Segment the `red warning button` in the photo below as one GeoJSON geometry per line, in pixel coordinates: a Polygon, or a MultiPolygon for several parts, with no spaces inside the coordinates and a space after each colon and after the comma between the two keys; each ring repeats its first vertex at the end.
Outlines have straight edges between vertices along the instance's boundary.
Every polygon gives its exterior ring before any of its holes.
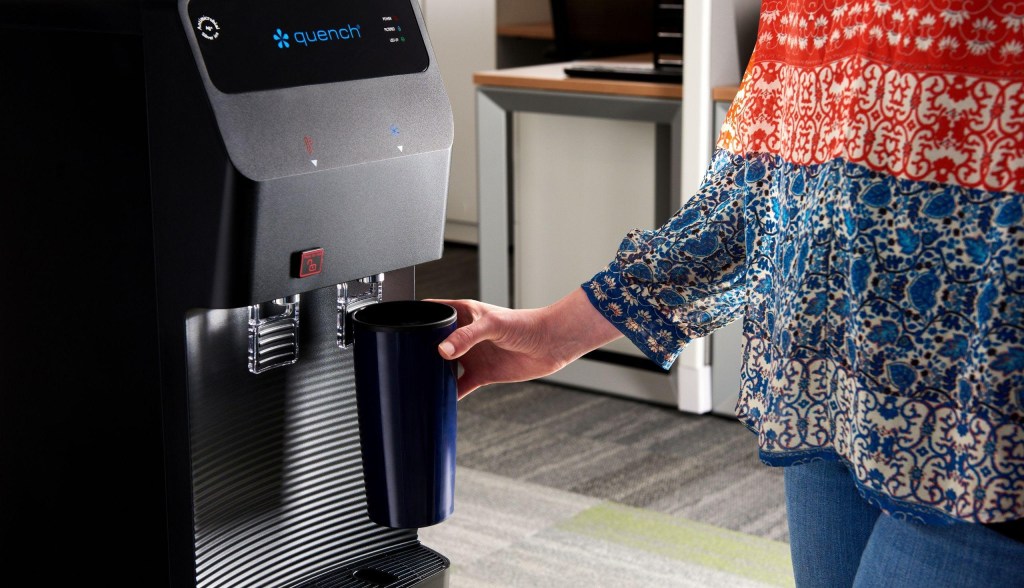
{"type": "Polygon", "coordinates": [[[323,268],[324,248],[318,248],[301,252],[300,257],[298,271],[298,278],[304,278],[316,275],[321,273],[323,268]]]}

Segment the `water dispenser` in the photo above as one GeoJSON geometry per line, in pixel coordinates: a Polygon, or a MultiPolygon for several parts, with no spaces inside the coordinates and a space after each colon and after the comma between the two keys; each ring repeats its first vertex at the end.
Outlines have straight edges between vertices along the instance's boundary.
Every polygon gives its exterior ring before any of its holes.
{"type": "Polygon", "coordinates": [[[8,574],[53,585],[91,580],[107,585],[197,587],[446,586],[448,559],[419,543],[416,529],[393,529],[369,521],[363,487],[351,343],[351,315],[371,303],[414,298],[414,265],[440,258],[453,130],[452,115],[417,0],[106,0],[6,2],[0,11],[0,130],[3,140],[5,210],[0,216],[3,281],[19,295],[0,350],[0,467],[0,525],[8,574]]]}

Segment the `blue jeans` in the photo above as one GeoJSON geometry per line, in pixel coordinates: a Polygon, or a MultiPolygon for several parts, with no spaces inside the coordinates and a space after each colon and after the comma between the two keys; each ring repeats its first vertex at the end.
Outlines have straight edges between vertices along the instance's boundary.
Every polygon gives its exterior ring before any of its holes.
{"type": "Polygon", "coordinates": [[[846,466],[836,462],[815,462],[785,468],[787,511],[794,572],[798,588],[887,588],[907,588],[1024,587],[1024,544],[1004,536],[981,525],[962,523],[945,526],[924,525],[896,519],[886,515],[861,497],[846,466]]]}

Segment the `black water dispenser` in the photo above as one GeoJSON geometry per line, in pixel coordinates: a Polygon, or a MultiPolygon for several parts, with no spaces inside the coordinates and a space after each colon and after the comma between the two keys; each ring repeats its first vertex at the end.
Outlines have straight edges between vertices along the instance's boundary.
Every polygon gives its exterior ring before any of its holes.
{"type": "Polygon", "coordinates": [[[449,561],[418,542],[416,529],[391,529],[369,521],[363,486],[351,346],[351,315],[366,304],[414,297],[414,265],[440,257],[453,130],[452,115],[416,0],[6,0],[0,4],[1,279],[8,295],[0,346],[0,527],[4,575],[35,585],[242,587],[445,586],[449,561]]]}

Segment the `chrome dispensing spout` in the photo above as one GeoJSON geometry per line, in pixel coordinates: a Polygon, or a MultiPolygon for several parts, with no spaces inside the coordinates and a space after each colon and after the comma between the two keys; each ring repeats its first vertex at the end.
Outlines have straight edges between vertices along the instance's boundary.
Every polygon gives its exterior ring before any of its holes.
{"type": "Polygon", "coordinates": [[[386,275],[382,273],[376,275],[368,276],[352,282],[342,283],[337,286],[337,344],[342,349],[348,349],[352,344],[354,333],[351,317],[352,313],[368,305],[381,302],[383,298],[383,283],[386,275]]]}
{"type": "Polygon", "coordinates": [[[299,357],[299,320],[300,294],[249,306],[248,337],[248,368],[251,373],[258,374],[274,368],[291,365],[297,362],[299,357]]]}

